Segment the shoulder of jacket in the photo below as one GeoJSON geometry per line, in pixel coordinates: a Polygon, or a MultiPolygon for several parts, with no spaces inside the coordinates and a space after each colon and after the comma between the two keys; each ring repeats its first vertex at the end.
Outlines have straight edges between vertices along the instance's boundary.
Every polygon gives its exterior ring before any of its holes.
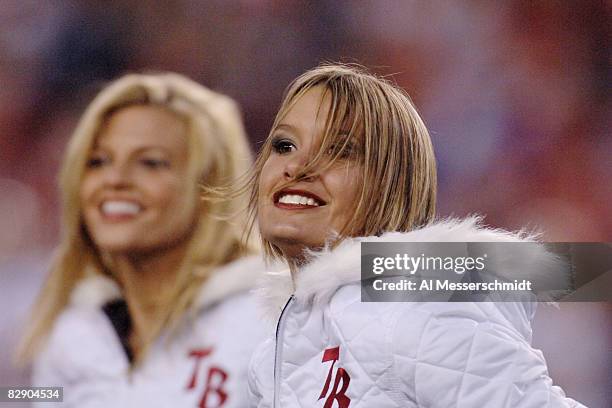
{"type": "Polygon", "coordinates": [[[81,381],[79,375],[84,376],[94,373],[104,373],[116,375],[121,375],[127,368],[127,363],[110,322],[104,313],[100,309],[69,306],[58,315],[43,347],[35,360],[34,368],[36,372],[51,371],[63,376],[74,377],[74,381],[81,381]]]}
{"type": "MultiPolygon", "coordinates": [[[[264,273],[266,266],[261,255],[251,255],[234,261],[215,269],[211,275],[202,286],[195,303],[196,308],[204,308],[223,299],[242,292],[247,292],[254,287],[256,280],[264,273]]],[[[120,287],[112,278],[97,273],[87,276],[77,283],[70,296],[70,305],[80,308],[99,308],[108,302],[123,297],[120,287]]]]}
{"type": "Polygon", "coordinates": [[[378,236],[346,239],[335,248],[310,253],[312,260],[295,278],[295,295],[298,300],[326,301],[339,287],[348,283],[361,281],[361,243],[409,243],[413,244],[426,243],[471,243],[470,250],[477,248],[491,252],[486,266],[500,277],[511,281],[515,279],[530,279],[535,288],[566,288],[570,286],[571,275],[568,267],[559,256],[549,251],[545,246],[538,242],[538,235],[529,233],[523,230],[512,232],[485,226],[481,216],[473,216],[462,219],[442,219],[421,228],[406,232],[391,232],[378,236]],[[496,245],[501,243],[531,243],[531,245],[513,245],[501,247],[496,245]]]}
{"type": "Polygon", "coordinates": [[[110,277],[99,274],[92,274],[80,280],[73,290],[70,296],[69,306],[76,308],[96,309],[101,307],[108,302],[113,300],[120,299],[122,295],[119,285],[110,277]]]}
{"type": "Polygon", "coordinates": [[[265,272],[267,265],[262,255],[250,255],[216,268],[202,286],[195,302],[195,309],[202,309],[208,307],[225,299],[241,294],[248,298],[250,297],[249,291],[253,289],[257,281],[265,272]]]}

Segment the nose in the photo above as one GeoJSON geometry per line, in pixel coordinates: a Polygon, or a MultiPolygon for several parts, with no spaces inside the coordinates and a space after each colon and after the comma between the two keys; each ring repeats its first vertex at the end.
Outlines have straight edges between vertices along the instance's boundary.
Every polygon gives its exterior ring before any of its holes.
{"type": "Polygon", "coordinates": [[[131,186],[131,177],[130,172],[127,166],[116,163],[107,166],[104,170],[103,177],[104,175],[103,181],[106,187],[111,187],[117,189],[125,188],[131,186]]]}
{"type": "Polygon", "coordinates": [[[286,161],[284,169],[284,177],[288,180],[295,180],[312,181],[315,175],[304,172],[309,159],[307,154],[301,154],[300,152],[296,152],[286,161]]]}

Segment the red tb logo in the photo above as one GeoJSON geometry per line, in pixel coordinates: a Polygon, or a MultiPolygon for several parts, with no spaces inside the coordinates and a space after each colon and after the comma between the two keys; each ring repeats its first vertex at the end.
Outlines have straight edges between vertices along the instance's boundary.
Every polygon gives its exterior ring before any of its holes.
{"type": "MultiPolygon", "coordinates": [[[[337,401],[339,408],[348,408],[350,404],[350,398],[345,395],[350,382],[350,375],[342,368],[338,368],[335,377],[333,387],[324,404],[324,408],[332,408],[333,400],[337,401]],[[342,385],[339,390],[340,381],[342,381],[342,385]]],[[[336,362],[339,358],[339,347],[326,349],[323,354],[322,363],[333,361],[331,365],[322,391],[319,397],[319,400],[325,398],[328,393],[334,367],[336,362]]]]}
{"type": "MultiPolygon", "coordinates": [[[[218,367],[213,366],[209,368],[206,380],[204,391],[198,407],[203,408],[219,408],[223,406],[228,397],[227,393],[224,391],[223,387],[229,375],[222,369],[218,367]],[[217,405],[214,407],[208,405],[208,400],[211,395],[216,395],[217,405]]],[[[213,348],[207,348],[205,349],[196,349],[189,352],[189,357],[195,358],[195,365],[193,373],[190,380],[187,385],[187,390],[195,389],[198,382],[198,374],[200,370],[202,360],[213,352],[213,348]]]]}

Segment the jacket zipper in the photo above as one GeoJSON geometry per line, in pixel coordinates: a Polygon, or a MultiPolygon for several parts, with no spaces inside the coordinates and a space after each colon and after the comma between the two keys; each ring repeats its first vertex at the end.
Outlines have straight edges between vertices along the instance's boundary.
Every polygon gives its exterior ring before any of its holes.
{"type": "Polygon", "coordinates": [[[280,340],[284,331],[286,313],[289,309],[294,299],[293,294],[291,296],[285,305],[282,311],[277,325],[276,332],[274,374],[274,403],[273,408],[279,408],[279,396],[281,377],[282,351],[282,342],[280,340]]]}

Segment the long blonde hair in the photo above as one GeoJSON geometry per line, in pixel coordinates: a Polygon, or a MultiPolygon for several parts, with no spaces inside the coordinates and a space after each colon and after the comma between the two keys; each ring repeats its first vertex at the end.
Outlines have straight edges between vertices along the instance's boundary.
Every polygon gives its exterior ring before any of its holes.
{"type": "MultiPolygon", "coordinates": [[[[31,360],[39,350],[59,314],[67,306],[71,294],[77,283],[89,275],[102,274],[112,277],[108,267],[83,226],[81,210],[79,204],[79,191],[87,160],[98,133],[110,115],[123,107],[134,105],[153,105],[163,107],[179,115],[186,120],[189,152],[188,172],[193,184],[193,194],[198,194],[198,185],[203,184],[213,189],[233,182],[248,172],[252,164],[252,158],[238,108],[232,99],[212,91],[180,75],[172,73],[155,74],[129,74],[113,82],[100,92],[90,104],[82,116],[69,143],[60,174],[60,187],[62,199],[62,235],[47,279],[34,307],[31,319],[19,353],[19,358],[23,363],[31,360]]],[[[258,252],[258,244],[252,240],[245,240],[243,235],[248,195],[241,195],[229,200],[207,200],[202,203],[198,221],[189,243],[186,258],[176,276],[174,287],[170,292],[169,307],[153,331],[155,339],[163,329],[178,323],[192,304],[200,288],[215,268],[248,253],[258,252]]],[[[144,351],[151,344],[145,344],[144,351]]]]}
{"type": "MultiPolygon", "coordinates": [[[[301,75],[289,85],[268,137],[256,160],[251,192],[250,223],[253,228],[258,202],[258,187],[262,169],[272,150],[272,135],[289,111],[304,94],[315,87],[321,86],[330,96],[330,108],[319,149],[289,184],[308,177],[336,161],[353,137],[363,148],[356,159],[362,164],[362,187],[359,198],[355,205],[353,219],[339,234],[337,242],[348,236],[365,236],[378,235],[388,231],[408,231],[426,224],[434,219],[437,186],[435,157],[429,133],[410,98],[402,89],[358,66],[339,64],[324,64],[301,75]]],[[[281,257],[282,253],[276,246],[262,237],[262,244],[267,255],[271,257],[281,257]]]]}

